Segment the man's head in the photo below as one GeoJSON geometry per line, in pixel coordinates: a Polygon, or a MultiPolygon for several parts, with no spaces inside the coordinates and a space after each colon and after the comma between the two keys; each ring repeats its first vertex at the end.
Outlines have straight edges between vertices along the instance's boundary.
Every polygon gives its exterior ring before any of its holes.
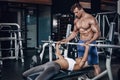
{"type": "Polygon", "coordinates": [[[80,17],[81,15],[81,11],[83,11],[83,7],[78,3],[75,3],[71,8],[71,13],[72,11],[75,15],[75,17],[80,17]]]}
{"type": "Polygon", "coordinates": [[[71,8],[71,12],[74,12],[74,9],[77,8],[80,10],[83,8],[79,3],[75,3],[71,8]]]}

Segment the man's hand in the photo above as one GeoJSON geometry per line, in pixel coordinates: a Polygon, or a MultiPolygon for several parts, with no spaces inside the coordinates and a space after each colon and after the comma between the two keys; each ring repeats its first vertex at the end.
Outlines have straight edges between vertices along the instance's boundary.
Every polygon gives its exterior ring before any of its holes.
{"type": "Polygon", "coordinates": [[[80,45],[85,47],[85,49],[89,49],[89,44],[85,43],[84,43],[80,45]]]}
{"type": "Polygon", "coordinates": [[[66,40],[68,39],[63,39],[63,40],[56,42],[59,44],[64,44],[70,41],[66,40]]]}
{"type": "Polygon", "coordinates": [[[89,47],[89,44],[85,44],[87,43],[84,44],[86,50],[87,49],[88,51],[89,47]]]}
{"type": "Polygon", "coordinates": [[[91,43],[90,41],[86,41],[85,44],[87,45],[91,43]]]}

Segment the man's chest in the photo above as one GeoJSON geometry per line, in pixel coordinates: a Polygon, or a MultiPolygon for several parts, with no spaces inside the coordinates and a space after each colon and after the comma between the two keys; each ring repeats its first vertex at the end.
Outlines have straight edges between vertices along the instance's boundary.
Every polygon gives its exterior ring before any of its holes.
{"type": "Polygon", "coordinates": [[[77,21],[75,26],[76,26],[77,29],[82,29],[86,30],[86,29],[90,28],[90,25],[88,21],[82,20],[78,20],[80,21],[77,21]]]}

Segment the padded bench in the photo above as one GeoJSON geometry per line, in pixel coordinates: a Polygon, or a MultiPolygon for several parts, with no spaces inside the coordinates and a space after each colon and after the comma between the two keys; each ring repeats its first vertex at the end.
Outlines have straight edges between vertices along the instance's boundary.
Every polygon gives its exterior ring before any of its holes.
{"type": "MultiPolygon", "coordinates": [[[[50,80],[62,80],[62,79],[74,77],[81,76],[88,73],[92,70],[94,70],[94,67],[92,66],[88,66],[90,67],[86,67],[80,70],[74,71],[64,70],[60,70],[60,71],[57,75],[53,76],[50,80]]],[[[33,80],[41,73],[36,73],[38,74],[34,74],[32,75],[27,77],[28,80],[33,80]]]]}

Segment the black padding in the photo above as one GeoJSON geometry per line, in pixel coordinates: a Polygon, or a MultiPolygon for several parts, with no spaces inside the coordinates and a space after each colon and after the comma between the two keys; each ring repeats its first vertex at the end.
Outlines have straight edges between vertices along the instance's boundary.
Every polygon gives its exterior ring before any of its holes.
{"type": "Polygon", "coordinates": [[[92,66],[88,66],[90,67],[86,67],[80,70],[75,71],[61,70],[60,71],[60,72],[56,75],[50,80],[58,80],[70,77],[81,76],[85,74],[90,73],[88,72],[94,69],[94,67],[92,66]]]}
{"type": "MultiPolygon", "coordinates": [[[[53,76],[50,80],[61,80],[65,78],[76,77],[77,76],[81,76],[88,73],[95,68],[92,66],[88,66],[90,67],[86,67],[80,70],[74,71],[64,70],[60,70],[60,71],[57,75],[53,76]]],[[[26,78],[29,80],[34,80],[35,78],[36,77],[40,74],[36,74],[28,77],[26,78]]]]}

